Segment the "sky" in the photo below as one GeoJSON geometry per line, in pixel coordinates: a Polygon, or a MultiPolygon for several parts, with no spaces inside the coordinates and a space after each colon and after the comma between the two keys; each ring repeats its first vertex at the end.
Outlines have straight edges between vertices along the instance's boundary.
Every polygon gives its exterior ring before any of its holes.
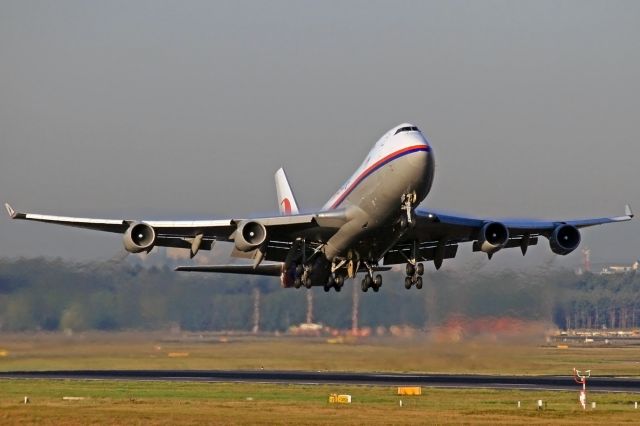
{"type": "MultiPolygon", "coordinates": [[[[303,210],[318,209],[358,166],[377,139],[389,128],[407,121],[419,126],[432,144],[436,161],[435,184],[422,207],[483,217],[533,217],[559,219],[621,215],[627,202],[640,211],[638,124],[640,107],[640,2],[630,1],[319,1],[18,1],[0,0],[0,199],[23,211],[86,217],[145,219],[239,218],[277,212],[273,173],[283,165],[303,210]]],[[[120,236],[34,223],[13,222],[0,216],[0,257],[44,256],[78,260],[105,259],[122,249],[120,236]]],[[[583,234],[583,246],[590,246],[593,260],[631,262],[640,256],[640,221],[588,229],[583,234]]],[[[497,262],[544,262],[551,255],[544,240],[525,261],[508,254],[497,262]]],[[[560,262],[580,262],[578,251],[560,262]]]]}

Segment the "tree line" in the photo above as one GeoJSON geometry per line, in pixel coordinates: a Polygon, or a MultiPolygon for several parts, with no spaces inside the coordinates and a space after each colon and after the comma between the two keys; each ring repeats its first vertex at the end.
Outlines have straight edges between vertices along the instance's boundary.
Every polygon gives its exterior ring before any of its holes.
{"type": "MultiPolygon", "coordinates": [[[[147,267],[130,263],[73,263],[55,259],[0,259],[0,331],[52,330],[150,330],[177,327],[186,330],[251,330],[253,326],[254,288],[260,289],[260,331],[281,331],[305,321],[307,305],[305,289],[282,289],[276,278],[209,274],[178,274],[166,266],[147,267]]],[[[359,293],[359,325],[372,327],[404,324],[422,328],[438,325],[452,315],[461,315],[471,318],[508,316],[522,319],[553,322],[560,328],[626,328],[640,326],[640,274],[602,275],[584,274],[579,276],[570,271],[544,268],[486,273],[472,269],[426,273],[424,289],[404,290],[401,273],[388,273],[380,293],[359,293]]],[[[326,293],[320,288],[314,290],[314,321],[336,328],[351,328],[352,286],[348,281],[341,293],[326,293]]]]}

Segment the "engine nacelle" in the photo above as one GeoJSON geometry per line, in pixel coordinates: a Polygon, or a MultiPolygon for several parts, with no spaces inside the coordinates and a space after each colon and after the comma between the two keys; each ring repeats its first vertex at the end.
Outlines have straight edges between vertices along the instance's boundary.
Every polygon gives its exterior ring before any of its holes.
{"type": "Polygon", "coordinates": [[[123,236],[123,242],[126,250],[131,253],[140,253],[145,251],[148,252],[153,248],[155,242],[156,236],[155,230],[148,224],[141,222],[135,222],[137,223],[132,223],[123,236]]]}
{"type": "Polygon", "coordinates": [[[234,240],[236,249],[243,252],[248,252],[258,248],[264,244],[267,239],[267,231],[264,225],[255,221],[243,221],[238,226],[236,230],[234,240]]]}
{"type": "Polygon", "coordinates": [[[477,246],[480,251],[491,254],[503,248],[507,243],[509,239],[509,232],[505,225],[499,222],[489,222],[482,227],[479,232],[477,246]]]}
{"type": "Polygon", "coordinates": [[[580,231],[575,226],[567,224],[563,224],[557,226],[553,231],[549,239],[551,249],[555,254],[566,255],[575,250],[581,242],[581,238],[580,231]]]}

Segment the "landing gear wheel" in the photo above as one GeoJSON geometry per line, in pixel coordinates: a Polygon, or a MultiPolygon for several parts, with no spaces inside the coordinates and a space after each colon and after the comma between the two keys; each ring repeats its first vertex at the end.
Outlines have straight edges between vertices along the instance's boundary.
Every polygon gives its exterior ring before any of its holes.
{"type": "Polygon", "coordinates": [[[334,278],[334,282],[333,286],[338,293],[341,290],[344,283],[344,277],[340,275],[338,275],[334,278]]]}
{"type": "Polygon", "coordinates": [[[424,265],[422,263],[418,263],[416,266],[416,271],[417,275],[422,276],[424,273],[424,265]]]}
{"type": "Polygon", "coordinates": [[[298,289],[301,287],[302,283],[301,279],[299,278],[295,278],[294,281],[294,286],[297,290],[298,289]]]}
{"type": "Polygon", "coordinates": [[[405,280],[405,287],[406,289],[410,289],[412,285],[412,282],[411,277],[406,277],[405,280]]]}
{"type": "Polygon", "coordinates": [[[372,285],[373,280],[372,280],[371,276],[367,275],[363,278],[362,283],[362,288],[365,293],[372,285]]]}
{"type": "Polygon", "coordinates": [[[306,278],[304,284],[307,289],[311,289],[312,285],[312,283],[311,278],[306,278]]]}
{"type": "Polygon", "coordinates": [[[327,281],[327,282],[324,286],[324,288],[325,292],[329,292],[330,289],[334,287],[335,287],[335,281],[333,277],[331,276],[330,276],[327,281]]]}
{"type": "Polygon", "coordinates": [[[415,268],[413,264],[409,263],[407,263],[406,266],[406,275],[409,276],[413,276],[415,272],[415,268]]]}
{"type": "Polygon", "coordinates": [[[373,286],[372,288],[374,292],[378,292],[380,287],[376,286],[373,286]]]}
{"type": "Polygon", "coordinates": [[[382,283],[382,276],[379,274],[378,273],[375,277],[373,282],[374,286],[374,290],[377,292],[380,287],[381,287],[382,283]]]}
{"type": "Polygon", "coordinates": [[[418,289],[422,289],[423,285],[423,280],[421,276],[418,276],[416,282],[416,288],[418,289]]]}

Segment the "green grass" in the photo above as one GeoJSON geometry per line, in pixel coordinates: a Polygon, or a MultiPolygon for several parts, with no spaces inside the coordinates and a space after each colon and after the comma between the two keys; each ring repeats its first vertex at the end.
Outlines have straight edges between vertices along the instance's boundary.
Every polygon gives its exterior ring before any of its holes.
{"type": "Polygon", "coordinates": [[[470,390],[424,388],[420,397],[398,397],[392,387],[279,385],[257,384],[95,381],[42,380],[0,380],[0,422],[4,424],[20,423],[71,424],[109,423],[194,424],[208,423],[227,424],[319,424],[334,423],[347,424],[380,423],[392,424],[447,423],[521,424],[526,423],[584,424],[638,422],[640,413],[632,408],[639,395],[625,394],[590,394],[590,400],[597,401],[597,409],[584,412],[577,406],[577,392],[470,390]],[[328,395],[335,392],[352,394],[353,403],[349,405],[328,405],[328,395]],[[536,409],[537,398],[546,401],[546,408],[542,412],[536,409]],[[63,401],[62,396],[78,396],[87,398],[80,401],[63,401]],[[31,399],[31,404],[21,404],[25,395],[31,399]],[[517,401],[521,401],[521,408],[517,409],[517,401]],[[401,398],[404,406],[398,406],[401,398]]]}
{"type": "MultiPolygon", "coordinates": [[[[596,410],[581,411],[577,403],[577,391],[567,392],[466,389],[425,389],[422,397],[402,397],[404,407],[399,406],[400,398],[391,387],[240,384],[138,381],[64,380],[0,380],[0,424],[248,424],[380,424],[590,424],[640,422],[640,413],[632,407],[640,395],[617,393],[589,393],[589,399],[597,402],[596,410]],[[328,405],[329,393],[347,393],[353,395],[353,404],[346,406],[328,405]],[[535,410],[538,398],[548,403],[544,411],[535,410]],[[62,396],[78,396],[87,398],[80,401],[63,401],[62,396]],[[21,404],[24,395],[31,397],[31,404],[21,404]]],[[[264,369],[512,374],[571,374],[573,368],[590,369],[594,375],[639,375],[640,349],[635,347],[615,348],[574,347],[566,349],[540,345],[540,341],[478,339],[454,343],[436,343],[419,339],[372,339],[333,344],[322,338],[262,337],[148,333],[92,333],[69,336],[39,333],[35,334],[0,334],[0,350],[8,353],[0,358],[0,370],[111,369],[264,369]],[[171,358],[170,352],[186,352],[188,357],[171,358]]]]}

